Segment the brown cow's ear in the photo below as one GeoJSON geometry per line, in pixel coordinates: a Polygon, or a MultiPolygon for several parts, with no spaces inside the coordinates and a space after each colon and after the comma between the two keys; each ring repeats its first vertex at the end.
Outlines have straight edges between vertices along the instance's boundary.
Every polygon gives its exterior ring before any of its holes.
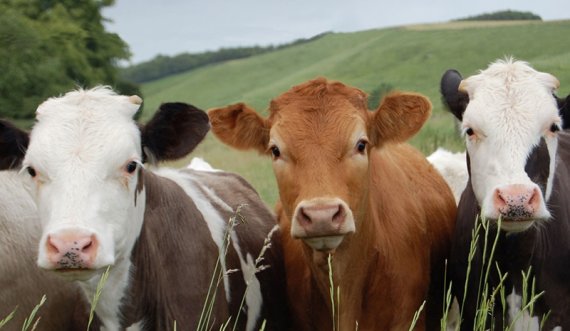
{"type": "Polygon", "coordinates": [[[379,109],[375,112],[371,114],[371,141],[374,146],[378,146],[387,141],[396,142],[402,142],[407,140],[418,132],[431,114],[431,103],[425,96],[418,94],[412,93],[394,92],[385,97],[380,104],[379,109]]]}
{"type": "Polygon", "coordinates": [[[141,140],[145,161],[155,162],[171,160],[175,160],[184,157],[188,154],[203,140],[210,128],[207,114],[204,111],[186,103],[164,103],[160,107],[151,120],[141,128],[141,140]]]}
{"type": "Polygon", "coordinates": [[[212,127],[212,132],[223,142],[228,145],[238,149],[254,149],[262,153],[266,153],[269,140],[269,133],[270,127],[268,121],[260,116],[255,110],[242,103],[240,103],[220,108],[210,109],[208,113],[212,127]]]}
{"type": "Polygon", "coordinates": [[[28,133],[15,127],[15,126],[8,122],[0,119],[0,170],[12,169],[20,167],[29,143],[29,137],[28,133]]]}

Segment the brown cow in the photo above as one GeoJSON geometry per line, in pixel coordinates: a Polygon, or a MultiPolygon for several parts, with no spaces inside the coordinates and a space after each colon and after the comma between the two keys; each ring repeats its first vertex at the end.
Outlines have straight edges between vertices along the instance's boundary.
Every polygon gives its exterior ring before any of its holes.
{"type": "MultiPolygon", "coordinates": [[[[242,103],[208,111],[213,131],[223,142],[239,149],[255,149],[272,157],[280,195],[277,210],[281,230],[292,235],[283,237],[289,297],[297,330],[332,330],[334,321],[338,330],[408,330],[415,312],[427,297],[431,271],[441,276],[443,261],[447,255],[456,211],[453,195],[442,178],[421,153],[404,143],[420,129],[430,114],[431,104],[424,96],[411,93],[392,93],[383,100],[377,111],[368,112],[366,93],[341,83],[319,78],[294,87],[270,103],[268,118],[262,118],[252,109],[242,103]],[[332,315],[328,261],[331,253],[335,290],[340,288],[340,302],[335,302],[335,316],[332,315]]],[[[434,328],[439,320],[435,315],[442,309],[439,300],[428,300],[428,316],[433,316],[434,328]]],[[[416,330],[424,330],[426,315],[422,313],[416,330]]],[[[432,284],[443,285],[443,280],[436,279],[432,284]]],[[[440,291],[433,285],[432,294],[440,291]]]]}

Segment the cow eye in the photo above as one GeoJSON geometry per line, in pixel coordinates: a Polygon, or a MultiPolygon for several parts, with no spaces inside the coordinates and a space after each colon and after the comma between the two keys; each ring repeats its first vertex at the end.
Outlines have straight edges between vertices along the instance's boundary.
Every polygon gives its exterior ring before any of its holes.
{"type": "Polygon", "coordinates": [[[550,130],[552,133],[556,133],[556,132],[560,131],[560,127],[555,123],[553,123],[550,128],[550,130]]]}
{"type": "Polygon", "coordinates": [[[366,140],[362,139],[360,140],[359,140],[356,146],[357,151],[362,154],[366,151],[366,147],[368,143],[366,140]]]}
{"type": "Polygon", "coordinates": [[[466,128],[465,133],[468,136],[473,136],[474,134],[474,130],[471,128],[466,128]]]}
{"type": "Polygon", "coordinates": [[[131,161],[126,165],[125,170],[130,174],[134,173],[138,166],[138,163],[134,161],[131,161]]]}
{"type": "Polygon", "coordinates": [[[28,173],[32,178],[36,177],[37,174],[35,169],[32,167],[28,166],[26,169],[26,170],[28,173]]]}
{"type": "Polygon", "coordinates": [[[274,158],[279,158],[281,154],[281,153],[278,147],[276,146],[272,146],[271,148],[270,146],[270,150],[274,158]]]}

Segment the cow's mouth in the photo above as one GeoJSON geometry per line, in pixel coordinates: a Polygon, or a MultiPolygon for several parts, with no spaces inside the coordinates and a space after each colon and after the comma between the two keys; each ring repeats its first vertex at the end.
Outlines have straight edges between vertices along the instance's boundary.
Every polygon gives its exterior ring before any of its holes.
{"type": "Polygon", "coordinates": [[[507,232],[522,232],[530,228],[535,222],[539,220],[534,218],[503,218],[500,222],[501,229],[507,232]]]}
{"type": "Polygon", "coordinates": [[[82,268],[58,268],[53,270],[57,275],[66,279],[73,280],[82,280],[82,281],[90,279],[94,276],[101,273],[101,271],[96,269],[82,268]]]}
{"type": "Polygon", "coordinates": [[[336,249],[342,242],[345,236],[346,235],[332,235],[328,236],[306,237],[301,239],[314,250],[322,252],[333,253],[336,249]]]}

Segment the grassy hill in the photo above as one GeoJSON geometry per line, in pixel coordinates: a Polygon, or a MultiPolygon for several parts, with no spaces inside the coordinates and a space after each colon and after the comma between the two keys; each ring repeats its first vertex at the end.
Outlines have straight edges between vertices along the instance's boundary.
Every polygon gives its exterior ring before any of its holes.
{"type": "MultiPolygon", "coordinates": [[[[462,143],[457,137],[452,116],[444,111],[439,96],[439,80],[445,69],[456,68],[465,76],[472,75],[496,59],[509,55],[530,62],[536,69],[554,74],[561,82],[560,94],[570,94],[570,43],[566,42],[570,28],[570,20],[549,22],[529,21],[474,22],[455,22],[443,24],[418,25],[350,33],[340,33],[330,34],[312,42],[245,59],[232,61],[169,77],[143,85],[145,100],[145,111],[142,118],[148,118],[161,102],[174,101],[188,102],[204,109],[245,101],[264,114],[270,99],[295,85],[318,76],[339,80],[369,92],[384,86],[423,93],[431,99],[434,107],[432,118],[412,142],[425,153],[430,153],[439,145],[455,150],[461,149],[462,143]]],[[[210,134],[205,142],[194,152],[192,156],[202,156],[215,167],[240,173],[256,187],[266,202],[272,205],[278,196],[272,173],[270,159],[251,152],[238,152],[225,147],[210,134]]],[[[189,159],[177,163],[181,165],[187,163],[189,159]]]]}

